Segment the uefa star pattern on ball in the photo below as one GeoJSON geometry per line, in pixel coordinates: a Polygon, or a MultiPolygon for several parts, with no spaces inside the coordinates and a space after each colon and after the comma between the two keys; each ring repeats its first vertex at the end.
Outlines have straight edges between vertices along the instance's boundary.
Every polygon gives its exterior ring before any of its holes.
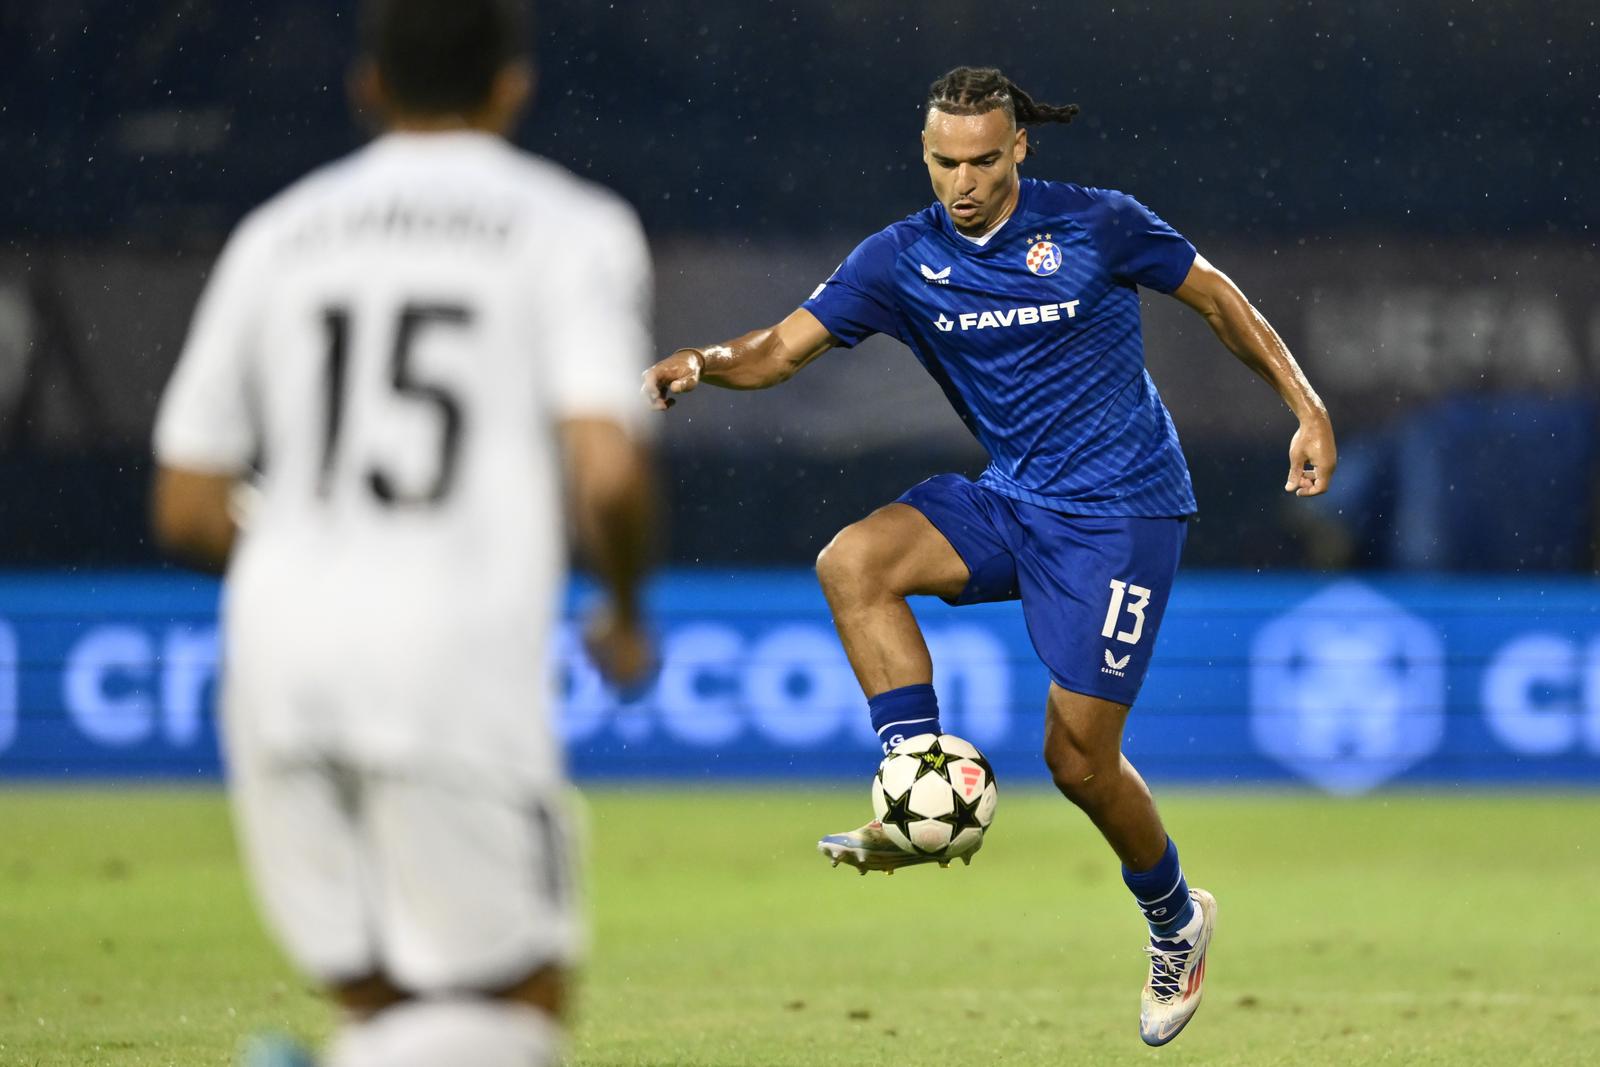
{"type": "Polygon", "coordinates": [[[997,790],[991,766],[976,747],[956,735],[927,733],[905,739],[885,757],[873,779],[871,789],[872,810],[889,838],[904,851],[945,859],[959,857],[976,849],[993,818],[997,802],[997,790]]]}

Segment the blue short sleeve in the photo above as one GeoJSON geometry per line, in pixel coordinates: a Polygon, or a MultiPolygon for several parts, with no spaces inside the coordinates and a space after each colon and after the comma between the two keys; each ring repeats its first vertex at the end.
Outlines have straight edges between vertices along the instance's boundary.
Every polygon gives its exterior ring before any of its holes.
{"type": "Polygon", "coordinates": [[[802,306],[813,314],[843,347],[852,347],[874,333],[883,333],[901,340],[892,281],[893,266],[898,254],[897,244],[885,231],[862,242],[802,306]]]}
{"type": "Polygon", "coordinates": [[[1095,189],[1086,191],[1096,200],[1087,220],[1094,240],[1104,256],[1113,277],[1165,293],[1172,293],[1182,284],[1196,257],[1194,246],[1138,200],[1121,192],[1095,189]]]}

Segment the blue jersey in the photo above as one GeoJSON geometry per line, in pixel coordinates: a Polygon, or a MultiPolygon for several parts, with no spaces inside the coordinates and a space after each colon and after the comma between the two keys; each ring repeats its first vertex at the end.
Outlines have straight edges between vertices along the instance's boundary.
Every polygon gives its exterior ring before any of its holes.
{"type": "Polygon", "coordinates": [[[982,247],[957,234],[943,206],[938,203],[866,239],[804,305],[847,348],[880,331],[910,346],[991,458],[978,482],[1002,494],[1057,511],[1086,515],[1179,516],[1196,511],[1191,481],[1172,420],[1144,366],[1138,285],[1169,293],[1181,285],[1196,255],[1191,244],[1136,200],[1123,193],[1023,178],[1014,213],[982,247]]]}

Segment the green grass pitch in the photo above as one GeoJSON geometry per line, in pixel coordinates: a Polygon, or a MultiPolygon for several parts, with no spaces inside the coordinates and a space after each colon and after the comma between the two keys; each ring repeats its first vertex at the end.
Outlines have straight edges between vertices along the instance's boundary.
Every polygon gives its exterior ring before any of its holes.
{"type": "MultiPolygon", "coordinates": [[[[865,788],[594,791],[590,795],[595,952],[583,978],[571,1057],[585,1067],[694,1065],[1051,1064],[1571,1064],[1600,1062],[1600,926],[1593,909],[1600,877],[1600,795],[1397,795],[1344,802],[1289,794],[1170,793],[1163,808],[1195,882],[1215,891],[1221,909],[1203,1009],[1175,1045],[1146,1051],[1136,1036],[1142,929],[1109,854],[1080,815],[1044,792],[1006,791],[988,844],[971,868],[912,868],[889,878],[831,869],[812,849],[818,833],[854,825],[865,806],[865,788]]],[[[234,858],[223,800],[217,791],[69,791],[0,790],[0,1065],[228,1065],[240,1035],[266,1027],[319,1037],[331,1016],[278,957],[257,925],[234,858]]]]}

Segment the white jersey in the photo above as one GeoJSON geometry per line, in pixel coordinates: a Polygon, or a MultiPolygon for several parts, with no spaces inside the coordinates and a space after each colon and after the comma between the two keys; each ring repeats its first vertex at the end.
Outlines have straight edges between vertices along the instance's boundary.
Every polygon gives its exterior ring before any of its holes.
{"type": "Polygon", "coordinates": [[[563,585],[565,550],[555,423],[569,417],[604,417],[637,428],[645,414],[637,383],[650,354],[648,252],[634,211],[614,195],[484,133],[392,134],[303,180],[250,215],[230,239],[207,287],[158,417],[154,449],[162,466],[222,473],[260,467],[259,493],[228,572],[224,609],[227,726],[288,759],[328,752],[381,764],[439,763],[548,782],[561,766],[548,715],[552,690],[547,651],[563,585]]]}

